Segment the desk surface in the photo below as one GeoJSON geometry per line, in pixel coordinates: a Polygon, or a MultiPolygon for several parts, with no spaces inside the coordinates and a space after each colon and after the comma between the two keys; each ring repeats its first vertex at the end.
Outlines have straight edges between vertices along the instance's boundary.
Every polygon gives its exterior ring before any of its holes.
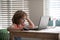
{"type": "Polygon", "coordinates": [[[53,27],[55,28],[50,28],[39,30],[29,30],[25,31],[24,29],[24,31],[16,30],[12,30],[12,32],[31,32],[42,33],[60,33],[60,27],[53,27]]]}

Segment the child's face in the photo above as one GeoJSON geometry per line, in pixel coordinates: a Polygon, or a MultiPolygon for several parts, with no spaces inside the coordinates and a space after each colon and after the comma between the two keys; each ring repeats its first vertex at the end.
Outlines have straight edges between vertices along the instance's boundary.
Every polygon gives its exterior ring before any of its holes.
{"type": "Polygon", "coordinates": [[[23,24],[25,21],[27,17],[25,15],[24,17],[20,19],[20,23],[23,24]]]}

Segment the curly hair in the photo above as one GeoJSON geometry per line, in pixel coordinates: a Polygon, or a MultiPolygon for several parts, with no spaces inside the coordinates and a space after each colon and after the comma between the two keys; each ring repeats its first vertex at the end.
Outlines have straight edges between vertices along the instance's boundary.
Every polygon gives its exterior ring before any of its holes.
{"type": "Polygon", "coordinates": [[[24,17],[24,16],[28,16],[27,15],[24,11],[20,10],[16,11],[12,18],[12,23],[14,24],[18,24],[16,25],[20,24],[19,18],[20,19],[24,17]]]}

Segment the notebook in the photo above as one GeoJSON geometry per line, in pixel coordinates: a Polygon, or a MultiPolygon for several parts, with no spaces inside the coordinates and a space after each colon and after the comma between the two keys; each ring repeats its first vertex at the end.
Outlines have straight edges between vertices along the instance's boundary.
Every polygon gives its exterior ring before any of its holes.
{"type": "Polygon", "coordinates": [[[49,21],[49,16],[42,16],[40,21],[38,25],[38,29],[45,29],[49,26],[47,26],[49,21]]]}

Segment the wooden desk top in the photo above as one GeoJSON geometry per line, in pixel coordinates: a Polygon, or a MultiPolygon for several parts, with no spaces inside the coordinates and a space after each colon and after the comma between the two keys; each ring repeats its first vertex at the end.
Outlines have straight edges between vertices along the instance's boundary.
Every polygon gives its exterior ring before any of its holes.
{"type": "Polygon", "coordinates": [[[9,30],[10,34],[10,39],[13,40],[14,40],[14,36],[19,37],[25,37],[29,38],[27,37],[32,38],[37,38],[48,39],[46,40],[50,39],[55,40],[59,40],[60,38],[59,34],[60,32],[60,27],[57,27],[53,28],[49,28],[41,30],[26,30],[28,31],[22,30],[24,31],[13,29],[15,30],[9,30]],[[37,34],[37,35],[36,36],[36,34],[37,34]]]}

